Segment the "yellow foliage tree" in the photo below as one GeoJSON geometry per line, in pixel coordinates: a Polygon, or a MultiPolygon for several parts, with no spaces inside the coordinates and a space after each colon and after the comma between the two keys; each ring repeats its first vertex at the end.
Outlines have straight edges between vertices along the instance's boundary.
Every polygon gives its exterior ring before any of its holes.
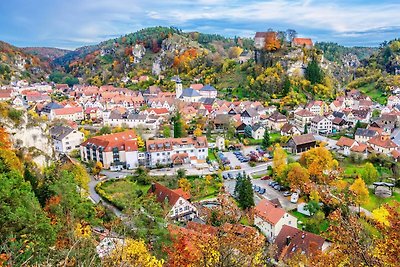
{"type": "Polygon", "coordinates": [[[194,133],[193,131],[194,136],[198,137],[202,135],[202,131],[201,128],[197,127],[194,131],[194,133]]]}
{"type": "Polygon", "coordinates": [[[182,190],[186,192],[190,192],[191,188],[191,184],[189,180],[185,178],[182,178],[178,180],[178,186],[183,189],[182,190]]]}
{"type": "Polygon", "coordinates": [[[143,148],[145,146],[145,142],[144,142],[142,137],[140,136],[138,136],[137,139],[137,143],[139,148],[143,148]]]}
{"type": "Polygon", "coordinates": [[[238,58],[243,51],[243,49],[237,46],[229,48],[228,53],[229,58],[233,59],[238,58]]]}
{"type": "Polygon", "coordinates": [[[118,244],[111,254],[105,258],[103,263],[105,267],[118,266],[123,266],[158,267],[163,267],[163,260],[159,260],[154,256],[152,256],[143,240],[135,240],[130,238],[126,238],[123,244],[118,244]]]}
{"type": "Polygon", "coordinates": [[[205,181],[207,185],[210,185],[213,179],[214,178],[210,175],[206,175],[208,176],[205,176],[205,181]]]}
{"type": "Polygon", "coordinates": [[[283,148],[278,144],[275,145],[275,146],[273,158],[273,169],[274,173],[277,177],[281,177],[285,169],[287,161],[287,155],[283,148]]]}
{"type": "Polygon", "coordinates": [[[288,169],[287,180],[290,185],[291,189],[299,189],[303,191],[303,186],[310,182],[310,176],[308,170],[300,165],[300,164],[296,162],[288,165],[288,169]]]}
{"type": "Polygon", "coordinates": [[[86,190],[88,190],[88,185],[90,181],[90,178],[85,168],[80,163],[76,162],[76,163],[65,164],[62,168],[63,170],[67,170],[69,173],[73,174],[74,178],[74,179],[78,185],[82,188],[86,190]]]}
{"type": "Polygon", "coordinates": [[[85,130],[82,126],[79,131],[83,133],[85,138],[85,141],[90,135],[90,131],[89,130],[85,130]]]}
{"type": "Polygon", "coordinates": [[[337,161],[335,162],[331,153],[327,148],[321,146],[319,147],[313,148],[306,152],[302,154],[301,159],[300,157],[300,162],[307,167],[311,178],[315,182],[320,184],[329,183],[329,179],[330,177],[329,172],[333,170],[337,165],[337,161]]]}
{"type": "Polygon", "coordinates": [[[90,224],[84,222],[82,223],[80,222],[76,224],[74,232],[75,237],[80,238],[89,238],[91,235],[91,228],[90,224]]]}
{"type": "Polygon", "coordinates": [[[388,210],[383,206],[381,207],[376,209],[372,211],[372,215],[375,221],[376,221],[381,224],[386,226],[390,226],[390,223],[388,219],[389,215],[390,215],[388,210]]]}
{"type": "Polygon", "coordinates": [[[98,175],[101,171],[103,167],[103,164],[100,162],[96,162],[95,166],[92,168],[92,172],[94,175],[98,175]]]}
{"type": "Polygon", "coordinates": [[[363,204],[364,204],[368,203],[369,199],[369,192],[367,187],[364,181],[361,177],[358,177],[354,182],[349,188],[349,189],[353,195],[354,199],[354,201],[359,207],[363,204]]]}

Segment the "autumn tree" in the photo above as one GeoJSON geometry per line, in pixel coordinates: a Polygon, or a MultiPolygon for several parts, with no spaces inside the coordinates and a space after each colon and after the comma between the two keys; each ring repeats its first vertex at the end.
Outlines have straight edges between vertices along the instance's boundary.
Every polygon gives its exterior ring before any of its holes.
{"type": "Polygon", "coordinates": [[[85,168],[80,163],[76,162],[77,163],[71,163],[67,164],[62,167],[62,170],[65,170],[72,174],[76,183],[82,188],[86,190],[88,190],[88,185],[90,181],[90,178],[85,168]]]}
{"type": "Polygon", "coordinates": [[[145,145],[145,143],[142,137],[140,136],[138,136],[137,139],[138,148],[143,149],[145,145]]]}
{"type": "Polygon", "coordinates": [[[164,125],[163,130],[163,134],[164,138],[168,138],[171,137],[171,130],[169,125],[164,125]]]}
{"type": "Polygon", "coordinates": [[[194,130],[193,135],[196,137],[202,136],[202,131],[200,127],[198,127],[194,130]]]}
{"type": "Polygon", "coordinates": [[[278,144],[276,144],[275,147],[273,155],[273,167],[274,175],[277,177],[281,177],[286,167],[287,159],[287,155],[283,148],[278,144]]]}
{"type": "Polygon", "coordinates": [[[183,189],[182,190],[186,192],[190,192],[192,186],[189,180],[185,178],[182,178],[178,180],[178,186],[183,189]]]}
{"type": "Polygon", "coordinates": [[[0,147],[3,149],[10,149],[11,147],[11,143],[9,139],[8,133],[6,131],[4,127],[0,126],[0,147]]]}
{"type": "Polygon", "coordinates": [[[310,181],[310,176],[308,170],[300,165],[300,164],[296,162],[294,163],[290,163],[287,167],[287,178],[286,180],[288,184],[289,184],[291,189],[299,189],[303,191],[304,191],[304,185],[308,184],[310,181]]]}
{"type": "Polygon", "coordinates": [[[307,151],[302,154],[300,159],[300,163],[308,169],[310,176],[311,180],[312,180],[318,184],[328,184],[333,177],[330,173],[333,170],[338,166],[338,161],[334,160],[332,155],[330,151],[326,148],[322,146],[318,146],[320,147],[313,148],[307,151]]]}
{"type": "Polygon", "coordinates": [[[367,162],[364,167],[361,176],[362,178],[366,184],[371,184],[377,180],[379,176],[379,175],[376,169],[371,162],[367,162]]]}
{"type": "Polygon", "coordinates": [[[365,184],[364,180],[360,177],[358,177],[349,188],[349,189],[352,194],[353,200],[354,198],[354,203],[358,205],[359,207],[359,212],[362,204],[364,204],[368,203],[369,199],[369,192],[367,187],[365,184]]]}
{"type": "Polygon", "coordinates": [[[233,59],[238,58],[243,51],[243,49],[237,46],[235,46],[230,48],[229,47],[228,54],[229,58],[233,59]]]}
{"type": "Polygon", "coordinates": [[[99,175],[99,174],[103,168],[103,164],[101,162],[97,161],[91,171],[92,171],[92,174],[96,176],[99,175]]]}
{"type": "Polygon", "coordinates": [[[151,254],[143,240],[135,240],[130,238],[126,238],[122,243],[117,242],[115,249],[111,253],[103,259],[103,265],[107,267],[116,266],[132,266],[155,267],[163,267],[163,260],[159,260],[151,254]]]}

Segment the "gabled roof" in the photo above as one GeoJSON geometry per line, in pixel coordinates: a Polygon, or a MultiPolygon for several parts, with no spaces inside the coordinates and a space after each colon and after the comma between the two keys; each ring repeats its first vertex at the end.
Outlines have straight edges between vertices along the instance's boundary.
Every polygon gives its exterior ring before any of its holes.
{"type": "Polygon", "coordinates": [[[379,135],[381,136],[376,136],[372,138],[368,141],[368,143],[384,148],[388,148],[388,149],[392,148],[396,148],[398,147],[391,139],[390,141],[390,136],[379,135]]]}
{"type": "Polygon", "coordinates": [[[301,45],[312,46],[313,44],[312,40],[309,38],[293,38],[293,43],[296,45],[301,45]]]}
{"type": "Polygon", "coordinates": [[[276,111],[267,119],[275,122],[280,121],[285,121],[287,120],[286,116],[285,116],[282,114],[276,111]]]}
{"type": "Polygon", "coordinates": [[[295,126],[289,123],[286,123],[282,126],[281,131],[281,132],[286,133],[290,132],[293,128],[296,128],[297,129],[295,126]]]}
{"type": "Polygon", "coordinates": [[[312,122],[317,123],[321,122],[322,120],[327,119],[323,116],[318,115],[314,117],[311,119],[312,122]]]}
{"type": "Polygon", "coordinates": [[[356,141],[347,137],[343,136],[338,140],[338,142],[336,144],[337,146],[342,147],[346,146],[347,147],[352,147],[356,142],[356,141]]]}
{"type": "Polygon", "coordinates": [[[63,107],[65,108],[54,109],[53,111],[55,115],[65,115],[78,113],[82,113],[83,111],[82,107],[67,107],[69,108],[63,107]]]}
{"type": "Polygon", "coordinates": [[[155,182],[151,186],[148,191],[148,194],[152,194],[156,197],[156,201],[160,203],[165,203],[166,200],[172,208],[175,204],[179,199],[181,197],[187,200],[190,195],[182,190],[172,190],[164,186],[159,183],[155,182]]]}
{"type": "Polygon", "coordinates": [[[208,84],[206,85],[199,90],[201,91],[217,91],[214,87],[208,84]]]}
{"type": "Polygon", "coordinates": [[[113,148],[118,148],[119,151],[137,151],[138,149],[137,145],[136,134],[134,130],[125,130],[127,131],[100,136],[90,138],[81,144],[81,146],[91,146],[102,147],[102,151],[109,152],[113,150],[113,148]]]}
{"type": "Polygon", "coordinates": [[[264,220],[273,225],[276,225],[279,221],[285,215],[286,211],[275,204],[266,199],[262,199],[257,205],[255,208],[255,213],[264,220]]]}
{"type": "Polygon", "coordinates": [[[184,88],[180,97],[196,97],[200,96],[199,92],[196,90],[192,88],[185,88],[185,90],[184,88]]]}
{"type": "Polygon", "coordinates": [[[295,111],[295,115],[302,117],[314,117],[315,115],[315,114],[308,110],[304,109],[303,109],[301,110],[300,110],[296,112],[295,111]]]}
{"type": "Polygon", "coordinates": [[[275,240],[275,243],[277,247],[277,252],[276,259],[282,260],[283,259],[289,258],[294,254],[299,252],[304,253],[307,257],[318,251],[322,251],[325,239],[315,234],[300,230],[296,228],[286,225],[284,225],[275,240]]]}
{"type": "Polygon", "coordinates": [[[296,145],[307,144],[307,143],[316,142],[316,140],[313,134],[311,133],[307,134],[306,134],[295,136],[293,136],[292,139],[296,145]]]}
{"type": "Polygon", "coordinates": [[[372,137],[376,135],[378,133],[374,130],[367,129],[361,128],[357,128],[356,133],[355,131],[355,136],[359,136],[372,137]]]}
{"type": "Polygon", "coordinates": [[[50,129],[50,134],[53,139],[61,141],[64,138],[75,130],[76,129],[70,128],[72,127],[62,126],[55,126],[50,129]]]}

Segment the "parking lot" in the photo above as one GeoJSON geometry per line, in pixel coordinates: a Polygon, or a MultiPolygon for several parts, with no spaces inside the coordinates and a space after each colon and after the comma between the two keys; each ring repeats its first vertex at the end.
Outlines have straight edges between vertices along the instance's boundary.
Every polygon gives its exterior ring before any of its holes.
{"type": "MultiPolygon", "coordinates": [[[[290,197],[284,197],[282,191],[278,191],[269,186],[268,184],[271,180],[252,179],[251,181],[253,185],[255,185],[265,189],[265,193],[261,195],[255,192],[254,191],[254,196],[255,204],[257,205],[262,198],[264,198],[270,200],[278,198],[283,208],[288,211],[292,210],[297,208],[297,204],[291,203],[290,201],[290,197]]],[[[224,182],[225,190],[232,195],[233,194],[236,182],[235,179],[224,179],[224,182]]]]}
{"type": "Polygon", "coordinates": [[[224,156],[230,161],[230,164],[228,164],[234,168],[237,166],[240,166],[242,168],[250,167],[249,166],[247,162],[240,162],[239,160],[234,153],[230,151],[231,152],[223,152],[224,156]]]}

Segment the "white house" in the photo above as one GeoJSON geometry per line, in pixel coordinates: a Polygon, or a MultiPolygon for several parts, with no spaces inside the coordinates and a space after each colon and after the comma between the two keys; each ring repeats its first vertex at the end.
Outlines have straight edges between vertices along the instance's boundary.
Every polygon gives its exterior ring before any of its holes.
{"type": "Polygon", "coordinates": [[[342,151],[344,155],[349,156],[352,150],[350,150],[354,147],[360,146],[356,140],[348,138],[349,137],[342,136],[338,141],[336,144],[338,146],[344,150],[342,151]]]}
{"type": "Polygon", "coordinates": [[[263,139],[263,138],[265,131],[265,127],[262,125],[258,123],[252,126],[252,138],[255,139],[263,139]]]}
{"type": "Polygon", "coordinates": [[[288,122],[287,117],[284,115],[278,112],[274,112],[271,116],[268,117],[266,121],[266,125],[268,129],[276,131],[280,131],[284,124],[288,122]]]}
{"type": "Polygon", "coordinates": [[[208,98],[216,98],[218,93],[218,92],[213,86],[209,85],[206,85],[200,89],[199,92],[201,96],[208,98]]]}
{"type": "Polygon", "coordinates": [[[138,168],[140,159],[144,158],[144,153],[139,153],[138,150],[137,137],[135,131],[131,130],[117,133],[94,137],[87,140],[80,145],[81,159],[86,162],[91,160],[103,163],[103,167],[107,169],[113,166],[117,166],[124,167],[128,169],[138,168]]]}
{"type": "Polygon", "coordinates": [[[303,109],[294,113],[294,116],[295,124],[300,126],[300,127],[304,128],[304,126],[310,124],[313,117],[315,117],[315,114],[309,110],[303,109]]]}
{"type": "Polygon", "coordinates": [[[49,115],[49,119],[51,120],[60,119],[64,119],[74,121],[79,121],[84,120],[84,115],[82,107],[63,107],[65,108],[53,109],[52,109],[49,115]]]}
{"type": "Polygon", "coordinates": [[[317,115],[311,121],[311,123],[310,132],[320,134],[328,134],[332,133],[332,121],[323,116],[317,115]]]}
{"type": "Polygon", "coordinates": [[[158,183],[153,183],[149,189],[148,194],[152,194],[156,197],[156,201],[163,205],[167,203],[170,210],[167,215],[170,219],[177,221],[188,221],[193,219],[197,217],[198,213],[197,209],[190,201],[190,194],[182,190],[181,188],[173,190],[166,187],[158,183]]]}
{"type": "Polygon", "coordinates": [[[84,134],[81,132],[77,130],[67,126],[55,126],[50,129],[50,133],[53,143],[56,152],[61,153],[68,153],[75,149],[79,148],[84,139],[84,134]]]}
{"type": "Polygon", "coordinates": [[[296,218],[288,213],[283,209],[279,207],[275,204],[266,199],[262,199],[255,208],[254,223],[261,231],[267,238],[272,243],[278,235],[284,225],[288,225],[293,227],[297,227],[297,218],[296,218]]]}
{"type": "MultiPolygon", "coordinates": [[[[178,99],[179,99],[185,102],[199,102],[199,101],[202,97],[202,95],[196,90],[192,88],[185,88],[180,95],[178,99]]],[[[178,95],[178,90],[177,93],[178,95]]]]}
{"type": "Polygon", "coordinates": [[[182,164],[187,164],[191,163],[195,165],[204,163],[208,154],[208,146],[207,139],[204,135],[199,137],[175,138],[169,138],[153,140],[146,140],[147,157],[146,155],[148,166],[153,167],[159,164],[173,164],[177,165],[182,164]]]}
{"type": "Polygon", "coordinates": [[[321,115],[321,116],[325,114],[325,113],[329,111],[329,107],[325,102],[320,100],[315,100],[317,101],[311,101],[306,105],[306,109],[313,113],[313,114],[317,115],[321,115]]]}
{"type": "Polygon", "coordinates": [[[356,132],[355,133],[355,140],[359,143],[366,143],[372,138],[377,135],[378,135],[377,131],[368,129],[361,128],[357,128],[356,132]]]}

